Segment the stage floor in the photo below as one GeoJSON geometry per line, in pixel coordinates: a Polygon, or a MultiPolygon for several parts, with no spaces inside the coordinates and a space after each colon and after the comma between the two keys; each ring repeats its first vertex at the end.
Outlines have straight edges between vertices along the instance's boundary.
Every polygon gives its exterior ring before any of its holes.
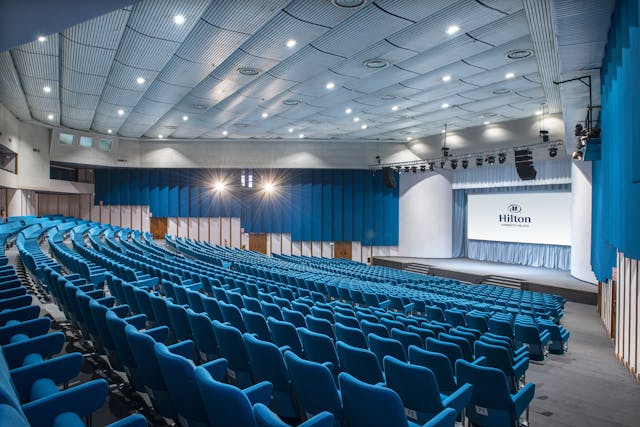
{"type": "Polygon", "coordinates": [[[440,270],[444,270],[479,276],[500,276],[517,279],[534,284],[539,285],[541,291],[550,292],[542,289],[546,287],[556,289],[554,293],[565,294],[564,289],[569,294],[582,294],[588,298],[589,302],[581,300],[576,302],[592,303],[598,291],[597,284],[582,281],[571,276],[569,271],[492,262],[463,258],[424,258],[402,257],[374,257],[378,260],[399,265],[411,263],[425,265],[440,270]]]}

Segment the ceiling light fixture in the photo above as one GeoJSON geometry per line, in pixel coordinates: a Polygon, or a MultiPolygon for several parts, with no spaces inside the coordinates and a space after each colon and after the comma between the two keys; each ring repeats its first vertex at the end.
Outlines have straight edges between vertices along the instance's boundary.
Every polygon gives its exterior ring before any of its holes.
{"type": "Polygon", "coordinates": [[[354,117],[353,120],[353,122],[359,122],[360,120],[360,118],[358,117],[354,117]]]}
{"type": "Polygon", "coordinates": [[[332,0],[332,3],[337,6],[340,7],[348,8],[352,8],[361,6],[364,2],[364,0],[332,0]]]}
{"type": "Polygon", "coordinates": [[[450,107],[451,106],[447,103],[443,103],[441,106],[441,108],[445,109],[450,107]]]}
{"type": "Polygon", "coordinates": [[[52,89],[51,88],[50,86],[45,86],[44,85],[43,90],[46,93],[50,93],[52,89]]]}
{"type": "Polygon", "coordinates": [[[518,49],[507,52],[505,56],[509,59],[521,59],[526,58],[532,55],[533,55],[533,51],[530,49],[518,49]]]}
{"type": "Polygon", "coordinates": [[[488,125],[492,123],[490,121],[486,121],[482,123],[485,125],[488,125]]]}
{"type": "Polygon", "coordinates": [[[454,170],[456,169],[458,165],[458,161],[455,159],[451,159],[450,162],[451,169],[454,170]]]}
{"type": "Polygon", "coordinates": [[[47,41],[47,37],[43,36],[38,36],[37,39],[38,42],[42,43],[47,41]]]}
{"type": "Polygon", "coordinates": [[[462,164],[463,169],[467,169],[469,162],[467,159],[463,159],[465,160],[462,160],[461,164],[462,164]]]}
{"type": "Polygon", "coordinates": [[[293,48],[297,43],[296,40],[292,39],[290,39],[286,42],[286,46],[289,48],[293,48]]]}
{"type": "Polygon", "coordinates": [[[477,158],[476,161],[476,165],[477,167],[481,167],[483,164],[483,159],[481,158],[477,158]]]}
{"type": "Polygon", "coordinates": [[[119,116],[123,116],[124,115],[124,111],[123,109],[119,109],[118,108],[117,113],[119,116]]]}
{"type": "Polygon", "coordinates": [[[549,153],[549,157],[553,158],[557,156],[558,150],[556,147],[551,147],[548,149],[549,153]]]}
{"type": "Polygon", "coordinates": [[[288,132],[291,133],[295,130],[292,128],[288,128],[288,132]]]}
{"type": "Polygon", "coordinates": [[[274,185],[271,183],[266,183],[264,187],[264,189],[266,192],[270,192],[274,189],[274,185]]]}
{"type": "Polygon", "coordinates": [[[189,119],[190,118],[186,115],[183,115],[182,118],[183,121],[188,121],[189,119]]]}
{"type": "Polygon", "coordinates": [[[346,114],[350,114],[352,113],[352,109],[350,108],[346,108],[345,111],[346,114]]]}
{"type": "Polygon", "coordinates": [[[575,160],[582,160],[583,156],[583,152],[579,150],[574,152],[573,151],[572,158],[575,160]]]}
{"type": "Polygon", "coordinates": [[[52,120],[54,119],[54,115],[52,114],[50,114],[47,116],[48,120],[52,120]]]}
{"type": "Polygon", "coordinates": [[[158,136],[159,139],[162,139],[163,137],[162,133],[161,135],[160,133],[158,136]]]}
{"type": "Polygon", "coordinates": [[[366,124],[362,124],[361,127],[362,130],[367,129],[368,126],[366,124]]]}
{"type": "Polygon", "coordinates": [[[397,106],[399,105],[395,105],[391,107],[392,111],[397,111],[399,107],[397,106]]]}
{"type": "Polygon", "coordinates": [[[453,35],[459,31],[460,31],[460,27],[456,25],[452,25],[447,28],[446,33],[449,35],[453,35]]]}
{"type": "Polygon", "coordinates": [[[376,59],[370,59],[364,62],[364,66],[368,68],[374,69],[378,69],[387,67],[389,65],[388,61],[378,58],[374,58],[376,59]]]}
{"type": "Polygon", "coordinates": [[[335,88],[335,83],[333,82],[328,82],[325,87],[327,87],[325,88],[331,90],[335,88]]]}
{"type": "Polygon", "coordinates": [[[444,82],[447,82],[451,80],[451,76],[450,75],[446,75],[442,77],[442,81],[444,82]]]}
{"type": "Polygon", "coordinates": [[[142,77],[137,77],[136,81],[137,83],[137,84],[141,85],[145,83],[145,79],[142,77]]]}
{"type": "Polygon", "coordinates": [[[179,14],[177,16],[176,14],[173,18],[174,23],[178,25],[182,25],[185,21],[185,17],[183,15],[179,14]]]}
{"type": "Polygon", "coordinates": [[[407,142],[408,141],[411,141],[413,139],[410,137],[406,137],[407,142]]]}
{"type": "Polygon", "coordinates": [[[500,164],[504,164],[506,161],[506,154],[504,153],[499,153],[498,156],[498,161],[500,164]]]}
{"type": "Polygon", "coordinates": [[[491,155],[487,157],[486,160],[489,165],[491,165],[495,164],[495,156],[491,155]]]}
{"type": "Polygon", "coordinates": [[[262,118],[266,118],[270,115],[268,113],[264,112],[261,114],[262,118]]]}
{"type": "Polygon", "coordinates": [[[237,69],[238,73],[248,76],[254,76],[259,74],[260,72],[258,69],[249,67],[242,67],[237,69]]]}
{"type": "Polygon", "coordinates": [[[222,132],[223,136],[227,136],[228,134],[228,132],[229,131],[225,130],[222,132]]]}
{"type": "Polygon", "coordinates": [[[304,133],[301,133],[298,135],[300,139],[303,139],[305,137],[304,133]]]}
{"type": "Polygon", "coordinates": [[[536,110],[535,113],[535,115],[541,115],[542,113],[542,111],[540,110],[536,110]]]}
{"type": "Polygon", "coordinates": [[[107,132],[108,134],[112,134],[112,129],[108,129],[107,132]]]}
{"type": "Polygon", "coordinates": [[[505,78],[508,79],[510,79],[515,77],[515,74],[512,72],[508,72],[505,74],[505,78]]]}

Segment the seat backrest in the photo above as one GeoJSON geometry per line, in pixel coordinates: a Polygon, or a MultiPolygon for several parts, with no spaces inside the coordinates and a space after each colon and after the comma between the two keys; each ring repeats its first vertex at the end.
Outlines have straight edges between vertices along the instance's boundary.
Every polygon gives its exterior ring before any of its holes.
{"type": "Polygon", "coordinates": [[[321,363],[328,362],[332,363],[337,370],[339,363],[333,340],[329,337],[327,335],[314,332],[306,328],[299,328],[298,330],[304,353],[307,359],[321,363]]]}
{"type": "Polygon", "coordinates": [[[409,325],[407,328],[407,332],[410,332],[415,333],[419,335],[421,339],[421,343],[420,347],[423,348],[425,347],[425,343],[426,339],[430,337],[432,338],[436,338],[436,334],[430,329],[409,325]]]}
{"type": "Polygon", "coordinates": [[[391,329],[395,328],[396,329],[403,330],[403,332],[406,328],[406,326],[402,322],[385,318],[381,318],[379,323],[383,324],[391,333],[391,329]]]}
{"type": "Polygon", "coordinates": [[[400,329],[392,328],[391,331],[391,338],[396,340],[400,342],[403,346],[405,350],[405,353],[408,353],[408,349],[410,345],[415,345],[419,347],[424,347],[424,342],[421,338],[417,333],[409,332],[400,329]]]}
{"type": "Polygon", "coordinates": [[[331,323],[335,323],[335,316],[333,312],[333,311],[315,306],[311,308],[311,312],[313,316],[324,319],[330,322],[331,323]]]}
{"type": "Polygon", "coordinates": [[[348,373],[343,372],[338,375],[342,395],[345,419],[349,427],[386,427],[390,426],[399,427],[407,427],[408,423],[402,401],[396,392],[388,388],[368,384],[357,379],[348,373]]]}
{"type": "Polygon", "coordinates": [[[333,329],[333,325],[328,320],[321,318],[316,317],[312,315],[306,315],[305,318],[306,324],[308,329],[314,332],[320,333],[326,335],[335,341],[335,333],[333,329]]]}
{"type": "Polygon", "coordinates": [[[409,360],[411,364],[422,366],[431,370],[435,375],[440,391],[446,394],[450,394],[454,392],[458,389],[451,364],[449,358],[443,354],[422,349],[412,345],[409,349],[409,360]]]}
{"type": "Polygon", "coordinates": [[[285,359],[289,374],[293,391],[301,408],[306,412],[314,415],[323,411],[331,412],[338,420],[342,419],[342,402],[331,372],[326,366],[321,363],[311,361],[303,359],[292,352],[285,352],[285,359]]]}
{"type": "Polygon", "coordinates": [[[369,350],[355,347],[340,341],[336,343],[337,351],[340,363],[341,370],[350,374],[362,381],[372,384],[376,384],[384,382],[381,366],[375,354],[369,350]]]}
{"type": "Polygon", "coordinates": [[[346,326],[354,328],[360,328],[360,325],[358,320],[355,316],[354,314],[349,314],[349,315],[337,312],[335,314],[335,319],[336,323],[339,323],[346,326]]]}
{"type": "Polygon", "coordinates": [[[336,340],[344,342],[352,346],[361,348],[368,349],[368,346],[366,338],[363,332],[358,328],[346,326],[340,323],[335,323],[335,328],[336,340]]]}
{"type": "Polygon", "coordinates": [[[403,345],[398,341],[394,339],[382,337],[375,334],[368,334],[367,338],[370,350],[376,355],[381,367],[382,365],[384,356],[389,355],[395,357],[400,360],[406,361],[407,359],[403,345]]]}
{"type": "Polygon", "coordinates": [[[212,322],[206,314],[202,313],[197,313],[188,308],[187,313],[188,321],[190,326],[194,342],[198,351],[205,356],[205,360],[212,360],[219,355],[219,351],[217,341],[214,332],[212,322]]]}
{"type": "Polygon", "coordinates": [[[253,312],[243,308],[240,309],[244,322],[247,332],[257,335],[260,340],[269,341],[271,340],[271,335],[265,317],[260,313],[253,312]]]}
{"type": "Polygon", "coordinates": [[[302,345],[296,329],[294,325],[288,322],[279,320],[272,317],[268,317],[267,320],[273,342],[280,347],[285,345],[290,347],[293,352],[298,355],[302,355],[302,345]]]}
{"type": "Polygon", "coordinates": [[[179,341],[189,340],[193,339],[185,307],[173,303],[169,301],[166,301],[167,309],[171,323],[171,328],[179,341]]]}
{"type": "Polygon", "coordinates": [[[444,409],[435,375],[431,370],[425,367],[403,362],[391,356],[384,357],[384,366],[386,382],[386,386],[396,391],[402,400],[404,407],[410,410],[406,412],[409,419],[419,424],[423,424],[435,416],[444,409]]]}
{"type": "Polygon", "coordinates": [[[228,323],[239,330],[243,333],[247,331],[246,330],[242,316],[239,308],[234,305],[219,301],[218,305],[219,305],[224,321],[228,323]]]}
{"type": "Polygon", "coordinates": [[[441,353],[447,356],[450,362],[452,370],[455,368],[455,364],[458,359],[463,359],[462,349],[456,344],[432,338],[428,338],[426,341],[426,349],[434,352],[441,353]]]}
{"type": "Polygon", "coordinates": [[[479,339],[474,345],[477,358],[483,356],[487,358],[486,365],[499,369],[507,376],[513,376],[514,373],[511,354],[510,356],[508,349],[502,346],[487,343],[479,339]]]}
{"type": "Polygon", "coordinates": [[[251,334],[245,333],[243,336],[253,375],[254,382],[267,381],[271,382],[275,391],[289,391],[289,380],[283,356],[279,348],[274,344],[270,342],[258,339],[251,334]]]}
{"type": "Polygon", "coordinates": [[[462,353],[463,358],[469,361],[473,361],[473,350],[468,340],[464,338],[446,333],[440,333],[438,337],[439,340],[455,344],[459,347],[462,353]]]}
{"type": "Polygon", "coordinates": [[[299,311],[286,308],[283,308],[282,311],[283,320],[291,323],[297,327],[306,327],[306,322],[303,314],[299,311]]]}
{"type": "Polygon", "coordinates": [[[371,322],[367,320],[361,320],[360,324],[363,332],[367,336],[370,334],[375,334],[381,337],[389,337],[389,332],[385,326],[379,323],[371,322]]]}
{"type": "Polygon", "coordinates": [[[223,322],[224,320],[219,305],[219,301],[211,297],[203,296],[201,297],[203,304],[204,308],[207,314],[211,320],[217,320],[223,322]]]}
{"type": "Polygon", "coordinates": [[[249,364],[248,357],[242,336],[240,330],[232,326],[226,325],[214,320],[212,323],[214,329],[214,333],[217,341],[221,356],[227,360],[229,364],[229,369],[249,372],[249,364]]]}

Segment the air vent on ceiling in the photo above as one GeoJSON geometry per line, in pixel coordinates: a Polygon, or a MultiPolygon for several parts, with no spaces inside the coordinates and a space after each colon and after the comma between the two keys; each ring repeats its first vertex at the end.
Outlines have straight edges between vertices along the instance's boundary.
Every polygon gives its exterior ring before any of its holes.
{"type": "Polygon", "coordinates": [[[320,121],[316,119],[313,119],[309,120],[309,123],[312,124],[321,124],[321,121],[320,121]]]}
{"type": "Polygon", "coordinates": [[[289,106],[293,106],[301,104],[302,102],[301,100],[293,99],[287,99],[282,101],[283,104],[289,106]]]}
{"type": "Polygon", "coordinates": [[[485,118],[492,118],[497,116],[497,113],[484,113],[483,116],[485,118]]]}
{"type": "Polygon", "coordinates": [[[122,163],[126,163],[127,161],[127,159],[117,159],[117,162],[122,163]]]}
{"type": "Polygon", "coordinates": [[[510,59],[521,59],[526,58],[532,55],[533,55],[533,50],[529,49],[518,49],[516,50],[512,50],[506,53],[506,57],[510,59]]]}
{"type": "Polygon", "coordinates": [[[397,98],[397,96],[389,94],[387,94],[379,96],[379,99],[387,101],[388,100],[393,100],[397,98]]]}
{"type": "Polygon", "coordinates": [[[332,0],[333,4],[339,7],[350,8],[358,7],[364,4],[364,0],[332,0]]]}
{"type": "Polygon", "coordinates": [[[242,68],[238,68],[237,70],[240,74],[248,76],[254,76],[259,74],[260,72],[258,69],[249,67],[240,67],[242,68]]]}
{"type": "Polygon", "coordinates": [[[175,130],[179,127],[176,125],[167,125],[169,126],[164,126],[165,129],[170,130],[175,130]]]}
{"type": "Polygon", "coordinates": [[[238,128],[245,128],[249,127],[249,124],[241,122],[237,123],[235,123],[234,126],[238,128]]]}
{"type": "Polygon", "coordinates": [[[500,95],[507,94],[511,92],[511,90],[506,88],[497,88],[492,91],[492,93],[496,95],[500,95]]]}
{"type": "Polygon", "coordinates": [[[202,104],[193,104],[192,107],[195,110],[207,110],[209,108],[208,105],[202,104]]]}
{"type": "Polygon", "coordinates": [[[378,58],[373,58],[375,59],[370,59],[365,61],[363,64],[365,67],[373,69],[378,69],[387,67],[390,64],[386,60],[378,58]]]}

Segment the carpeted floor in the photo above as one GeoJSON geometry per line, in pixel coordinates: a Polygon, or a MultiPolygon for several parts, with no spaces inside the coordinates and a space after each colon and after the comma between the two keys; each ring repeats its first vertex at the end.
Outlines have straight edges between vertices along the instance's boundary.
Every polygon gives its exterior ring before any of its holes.
{"type": "Polygon", "coordinates": [[[562,355],[549,355],[542,365],[531,364],[527,374],[527,381],[535,383],[536,391],[530,414],[530,426],[557,426],[640,426],[640,383],[633,379],[630,373],[613,355],[613,344],[600,320],[595,307],[576,303],[566,303],[563,325],[571,332],[568,354],[562,355]]]}

